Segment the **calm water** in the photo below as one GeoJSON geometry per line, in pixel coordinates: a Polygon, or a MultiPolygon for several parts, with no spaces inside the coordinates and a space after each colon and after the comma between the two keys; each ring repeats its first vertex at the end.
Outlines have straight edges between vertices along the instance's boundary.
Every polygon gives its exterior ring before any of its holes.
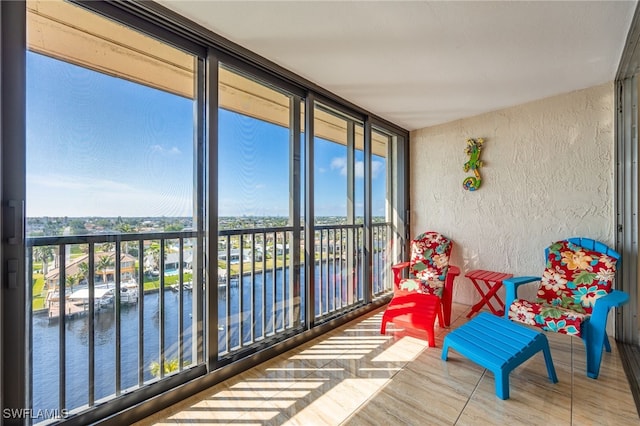
{"type": "MultiPolygon", "coordinates": [[[[274,280],[272,272],[267,272],[264,281],[262,274],[256,274],[253,286],[250,276],[245,276],[241,287],[233,279],[229,288],[219,287],[219,353],[238,346],[241,338],[245,343],[282,329],[288,316],[288,308],[283,301],[291,298],[286,287],[289,281],[288,273],[283,277],[282,271],[277,271],[274,280]],[[226,324],[227,311],[230,311],[230,324],[226,324]]],[[[33,321],[33,410],[59,408],[59,321],[49,322],[47,316],[34,316],[33,321]]],[[[88,404],[89,334],[88,317],[67,320],[65,324],[66,354],[66,407],[72,409],[88,404]]],[[[96,401],[114,394],[116,389],[115,380],[116,363],[115,358],[116,327],[114,309],[106,308],[96,313],[94,322],[95,374],[94,384],[96,401]]],[[[121,389],[138,387],[139,304],[121,307],[121,389]]],[[[144,350],[144,381],[153,379],[150,364],[159,360],[160,337],[159,292],[144,295],[143,305],[144,315],[142,335],[144,350]]],[[[320,286],[322,276],[335,276],[333,265],[316,266],[316,312],[326,312],[340,306],[347,296],[346,275],[342,275],[343,281],[337,285],[320,286]]],[[[165,358],[170,359],[178,358],[179,344],[179,293],[166,290],[164,294],[164,338],[165,358]]],[[[192,359],[191,339],[193,299],[191,291],[183,291],[183,357],[186,363],[192,359]]],[[[305,302],[305,295],[301,294],[301,307],[305,302]]],[[[300,282],[304,282],[304,272],[300,282]]]]}

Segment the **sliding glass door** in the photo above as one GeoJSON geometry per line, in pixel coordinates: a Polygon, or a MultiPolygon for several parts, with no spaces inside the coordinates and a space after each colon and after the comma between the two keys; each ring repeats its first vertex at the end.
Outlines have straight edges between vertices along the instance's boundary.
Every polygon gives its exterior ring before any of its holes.
{"type": "Polygon", "coordinates": [[[2,407],[14,409],[6,423],[45,422],[71,417],[74,423],[91,423],[124,410],[149,410],[144,401],[175,400],[175,393],[215,384],[222,377],[237,373],[257,359],[267,359],[358,312],[366,311],[373,300],[382,303],[391,290],[389,267],[402,250],[406,185],[402,164],[406,163],[405,142],[394,127],[321,96],[305,82],[235,55],[208,38],[176,29],[183,24],[154,11],[153,3],[38,1],[0,3],[2,91],[2,251],[2,407]]]}
{"type": "Polygon", "coordinates": [[[301,230],[300,225],[301,194],[300,189],[300,98],[281,88],[223,64],[219,67],[218,158],[218,228],[219,232],[217,261],[218,291],[218,354],[223,358],[250,347],[281,339],[302,323],[300,304],[304,302],[304,292],[301,286],[300,265],[301,230]]]}
{"type": "Polygon", "coordinates": [[[200,118],[196,91],[200,58],[151,37],[70,4],[61,2],[29,2],[27,12],[26,99],[26,285],[28,305],[30,406],[34,411],[61,415],[90,408],[104,401],[189,369],[202,362],[202,325],[193,320],[202,317],[203,265],[203,221],[196,214],[203,190],[196,167],[202,156],[202,142],[196,124],[200,118]]]}

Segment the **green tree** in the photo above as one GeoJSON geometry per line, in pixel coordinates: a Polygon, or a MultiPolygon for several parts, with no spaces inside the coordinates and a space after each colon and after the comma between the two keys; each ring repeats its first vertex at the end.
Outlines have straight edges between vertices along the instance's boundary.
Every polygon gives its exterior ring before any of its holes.
{"type": "Polygon", "coordinates": [[[78,265],[78,280],[81,281],[88,278],[89,272],[89,267],[87,262],[83,262],[78,265]]]}
{"type": "MultiPolygon", "coordinates": [[[[125,222],[123,222],[121,217],[119,217],[118,222],[115,228],[118,231],[124,234],[137,232],[137,229],[130,224],[125,222]]],[[[131,254],[129,247],[129,241],[124,241],[124,252],[128,254],[131,254]]]]}
{"type": "MultiPolygon", "coordinates": [[[[165,357],[164,362],[164,376],[170,373],[178,370],[179,366],[179,359],[175,358],[168,360],[165,357]]],[[[155,377],[160,377],[160,363],[153,361],[150,365],[150,370],[151,374],[155,377]]]]}
{"type": "Polygon", "coordinates": [[[104,255],[100,257],[96,266],[96,271],[102,274],[104,284],[105,283],[107,282],[107,270],[114,265],[114,260],[111,256],[107,255],[104,255]]]}
{"type": "Polygon", "coordinates": [[[79,219],[73,219],[68,222],[68,225],[73,235],[82,235],[87,233],[87,231],[85,227],[85,223],[83,220],[79,219]]]}
{"type": "Polygon", "coordinates": [[[104,252],[111,252],[115,250],[115,243],[113,242],[107,242],[100,244],[100,250],[104,252]]]}
{"type": "Polygon", "coordinates": [[[120,232],[123,233],[132,233],[137,232],[137,228],[128,223],[124,222],[121,222],[116,225],[115,229],[120,232]]]}
{"type": "MultiPolygon", "coordinates": [[[[160,268],[160,243],[157,241],[153,241],[146,250],[146,255],[152,257],[155,268],[159,270],[160,268]]],[[[165,260],[168,253],[173,251],[169,243],[169,240],[164,240],[164,254],[165,260]]]]}
{"type": "Polygon", "coordinates": [[[70,287],[69,288],[70,293],[73,293],[74,289],[74,285],[78,284],[78,275],[68,275],[66,278],[66,287],[70,287]]]}
{"type": "Polygon", "coordinates": [[[48,269],[49,261],[53,259],[54,255],[53,247],[49,246],[38,246],[33,248],[33,256],[35,261],[42,262],[43,274],[45,278],[48,273],[48,269]]]}
{"type": "Polygon", "coordinates": [[[178,223],[173,223],[165,225],[164,227],[164,231],[167,232],[174,232],[181,231],[184,227],[182,223],[176,222],[178,223]]]}
{"type": "Polygon", "coordinates": [[[146,251],[146,256],[150,256],[152,258],[154,266],[158,270],[160,266],[160,245],[157,241],[153,241],[145,251],[146,251]]]}

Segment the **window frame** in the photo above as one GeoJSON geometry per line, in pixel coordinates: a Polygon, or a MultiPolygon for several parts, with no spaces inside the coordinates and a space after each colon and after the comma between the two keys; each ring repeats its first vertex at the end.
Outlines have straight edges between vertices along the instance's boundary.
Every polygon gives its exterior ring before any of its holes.
{"type": "MultiPolygon", "coordinates": [[[[408,211],[408,131],[369,112],[269,61],[197,25],[183,17],[153,2],[72,1],[77,4],[195,55],[199,58],[197,89],[200,95],[197,107],[203,119],[197,126],[203,156],[209,164],[208,171],[200,164],[196,178],[206,191],[193,214],[207,219],[208,235],[217,235],[218,194],[216,189],[217,127],[217,68],[220,62],[236,64],[240,68],[294,94],[299,106],[305,101],[305,179],[298,184],[304,187],[304,213],[293,216],[294,220],[303,216],[308,225],[304,229],[305,240],[314,239],[313,212],[313,106],[317,100],[363,120],[365,135],[365,215],[365,223],[371,223],[371,163],[371,127],[375,126],[397,137],[399,141],[393,167],[399,178],[395,211],[408,211]]],[[[2,338],[1,365],[2,393],[1,409],[25,409],[29,399],[26,380],[28,367],[27,350],[30,334],[26,326],[27,299],[21,284],[26,280],[24,252],[25,144],[26,6],[24,2],[0,2],[0,59],[1,83],[0,87],[1,175],[3,208],[0,274],[9,279],[0,292],[2,338]]],[[[383,298],[373,299],[370,293],[370,286],[366,286],[365,305],[321,324],[314,324],[313,303],[307,303],[305,331],[288,339],[281,344],[236,360],[224,368],[217,368],[217,331],[207,319],[217,317],[216,295],[209,291],[202,295],[206,300],[205,311],[196,313],[204,330],[204,364],[180,375],[171,376],[151,385],[113,399],[67,419],[67,424],[85,424],[107,418],[122,422],[134,421],[211,386],[381,306],[387,301],[383,298]]],[[[406,235],[408,231],[408,219],[394,218],[394,232],[406,235]]],[[[307,302],[313,297],[313,276],[306,261],[307,302]]],[[[217,239],[211,237],[205,241],[207,253],[217,253],[217,239]]],[[[199,238],[204,238],[205,228],[203,221],[198,221],[199,238]]],[[[371,227],[366,232],[366,247],[371,248],[371,227]]],[[[370,274],[370,261],[365,271],[370,274]]],[[[23,423],[16,419],[7,423],[23,423]]]]}

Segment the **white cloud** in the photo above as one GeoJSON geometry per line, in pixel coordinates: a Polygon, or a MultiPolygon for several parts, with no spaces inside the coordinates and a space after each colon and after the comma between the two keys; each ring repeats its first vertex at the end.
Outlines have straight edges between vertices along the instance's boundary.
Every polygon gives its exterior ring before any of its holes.
{"type": "Polygon", "coordinates": [[[372,161],[372,177],[373,179],[377,178],[379,174],[383,171],[384,167],[384,163],[377,161],[373,160],[375,161],[372,161]]]}
{"type": "MultiPolygon", "coordinates": [[[[331,165],[332,170],[338,169],[341,175],[346,176],[347,174],[347,162],[346,157],[337,157],[332,160],[331,165]]],[[[371,164],[372,170],[372,178],[375,179],[380,173],[383,169],[384,165],[382,162],[373,160],[371,164]]],[[[364,161],[356,161],[354,168],[355,176],[356,178],[361,179],[364,177],[364,161]]]]}
{"type": "Polygon", "coordinates": [[[168,156],[181,154],[181,151],[176,147],[175,146],[168,149],[156,144],[150,147],[152,152],[158,153],[162,155],[168,155],[168,156]]]}
{"type": "Polygon", "coordinates": [[[163,186],[149,187],[138,186],[103,178],[95,177],[60,175],[38,175],[28,174],[27,179],[27,215],[31,217],[44,216],[190,216],[193,204],[191,188],[183,187],[168,188],[163,186]]]}
{"type": "Polygon", "coordinates": [[[347,169],[347,162],[345,157],[337,157],[332,159],[330,166],[331,170],[333,170],[338,169],[341,175],[345,175],[346,177],[347,169]]]}
{"type": "Polygon", "coordinates": [[[360,161],[356,161],[355,166],[355,177],[359,179],[364,178],[364,162],[360,161]]]}
{"type": "Polygon", "coordinates": [[[39,175],[27,174],[27,182],[29,186],[36,185],[47,188],[68,190],[73,191],[110,192],[128,192],[134,189],[128,184],[107,179],[86,177],[74,177],[66,175],[39,175]]]}

